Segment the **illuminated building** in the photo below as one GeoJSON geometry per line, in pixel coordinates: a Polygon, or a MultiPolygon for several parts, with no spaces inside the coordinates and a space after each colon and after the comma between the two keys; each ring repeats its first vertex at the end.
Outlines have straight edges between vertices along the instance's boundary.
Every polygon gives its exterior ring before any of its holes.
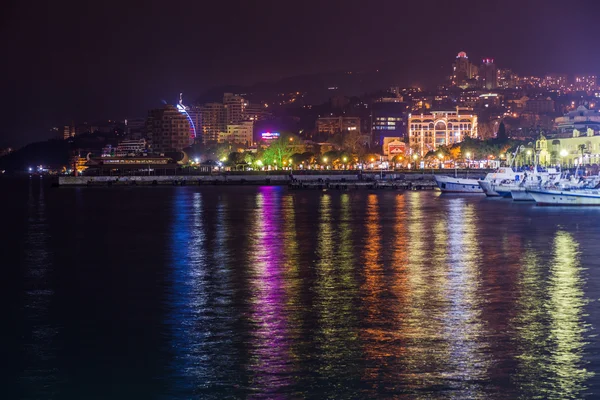
{"type": "Polygon", "coordinates": [[[331,135],[338,133],[342,133],[352,131],[356,131],[360,133],[360,117],[353,117],[331,116],[329,117],[322,117],[318,118],[317,123],[317,131],[320,133],[327,133],[331,135]]]}
{"type": "Polygon", "coordinates": [[[561,90],[563,91],[568,89],[568,79],[567,75],[563,74],[559,74],[551,73],[552,74],[547,74],[542,83],[542,87],[544,87],[550,90],[561,90]]]}
{"type": "Polygon", "coordinates": [[[225,93],[223,99],[223,103],[226,110],[226,120],[227,124],[236,124],[244,120],[245,114],[244,116],[245,108],[248,104],[248,103],[244,98],[236,94],[229,93],[225,93]]]}
{"type": "Polygon", "coordinates": [[[576,75],[574,81],[573,87],[575,91],[581,91],[590,92],[598,90],[597,81],[597,75],[576,75]]]}
{"type": "Polygon", "coordinates": [[[600,137],[597,125],[596,130],[589,128],[580,130],[574,129],[571,137],[559,137],[552,139],[546,139],[542,134],[536,142],[536,150],[539,154],[540,163],[544,165],[555,164],[559,164],[572,166],[579,164],[585,165],[600,164],[600,137]]]}
{"type": "Polygon", "coordinates": [[[406,137],[407,111],[407,106],[405,103],[397,102],[377,102],[372,105],[372,142],[377,145],[382,145],[384,138],[389,137],[398,138],[402,138],[406,137]]]}
{"type": "Polygon", "coordinates": [[[451,81],[452,86],[467,87],[469,83],[468,81],[474,79],[477,75],[477,66],[473,65],[469,60],[466,53],[461,51],[457,54],[456,60],[453,64],[453,71],[451,81]]]}
{"type": "Polygon", "coordinates": [[[543,79],[539,77],[535,76],[524,76],[522,77],[518,77],[517,80],[517,85],[521,87],[526,87],[541,88],[543,83],[543,79]]]}
{"type": "Polygon", "coordinates": [[[186,115],[179,111],[177,107],[171,105],[167,105],[163,108],[152,110],[149,113],[147,121],[147,130],[150,143],[153,151],[159,153],[180,151],[191,144],[190,133],[190,124],[186,115]]]}
{"type": "Polygon", "coordinates": [[[479,79],[481,87],[488,90],[497,88],[497,73],[496,66],[493,59],[487,58],[483,59],[482,63],[479,69],[479,79]]]}
{"type": "Polygon", "coordinates": [[[226,117],[226,110],[224,104],[220,103],[207,103],[200,107],[200,117],[201,123],[202,141],[204,144],[209,143],[214,143],[218,142],[220,133],[222,132],[226,132],[227,128],[226,117]]]}
{"type": "Polygon", "coordinates": [[[460,142],[466,137],[477,137],[477,116],[473,113],[472,109],[459,109],[444,111],[431,111],[426,114],[419,114],[409,115],[408,123],[409,127],[409,144],[412,149],[423,155],[430,151],[434,150],[443,145],[445,146],[460,142]]]}
{"type": "Polygon", "coordinates": [[[63,139],[65,139],[65,140],[75,136],[76,135],[76,131],[74,126],[72,125],[67,125],[63,127],[63,139]]]}
{"type": "Polygon", "coordinates": [[[115,152],[115,156],[120,157],[131,155],[137,155],[141,154],[145,152],[147,147],[147,143],[145,139],[141,139],[137,140],[125,140],[120,142],[117,147],[115,152]]]}
{"type": "Polygon", "coordinates": [[[268,119],[271,115],[266,109],[265,105],[248,103],[244,108],[244,120],[253,121],[260,121],[268,119]]]}
{"type": "Polygon", "coordinates": [[[586,131],[589,127],[595,131],[600,131],[600,112],[595,110],[588,110],[585,106],[580,106],[575,110],[571,111],[561,117],[555,118],[555,126],[559,133],[571,133],[573,130],[586,131]]]}
{"type": "Polygon", "coordinates": [[[515,89],[518,85],[518,76],[511,71],[513,70],[507,69],[497,69],[497,87],[504,89],[515,89]]]}
{"type": "Polygon", "coordinates": [[[247,146],[251,146],[253,142],[253,127],[254,125],[252,121],[244,121],[237,124],[228,124],[225,132],[221,132],[219,136],[219,143],[234,143],[243,145],[247,146]]]}

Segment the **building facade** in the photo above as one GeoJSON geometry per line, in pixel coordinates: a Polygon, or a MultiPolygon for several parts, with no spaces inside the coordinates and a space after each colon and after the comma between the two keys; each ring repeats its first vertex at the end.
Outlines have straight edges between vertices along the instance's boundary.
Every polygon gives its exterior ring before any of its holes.
{"type": "Polygon", "coordinates": [[[229,93],[225,93],[223,97],[223,104],[225,108],[226,112],[226,124],[237,124],[245,119],[245,108],[248,104],[246,100],[242,96],[235,94],[229,93]]]}
{"type": "Polygon", "coordinates": [[[409,134],[409,144],[413,152],[417,152],[422,156],[428,152],[435,150],[440,146],[450,146],[456,143],[463,141],[465,137],[477,137],[477,117],[471,109],[463,109],[457,108],[456,110],[438,111],[431,111],[426,114],[420,114],[410,115],[408,120],[409,134]]]}
{"type": "Polygon", "coordinates": [[[361,132],[361,121],[359,117],[329,116],[331,117],[322,117],[318,118],[316,128],[319,133],[327,133],[331,135],[338,133],[343,133],[353,131],[361,132]]]}
{"type": "Polygon", "coordinates": [[[228,124],[225,132],[220,132],[219,143],[231,143],[240,144],[246,146],[251,146],[253,143],[253,131],[254,125],[252,121],[244,121],[237,124],[228,124]]]}
{"type": "Polygon", "coordinates": [[[453,72],[451,78],[451,85],[465,88],[469,86],[469,81],[475,79],[478,73],[477,66],[471,63],[466,53],[462,51],[459,52],[453,65],[453,72]]]}
{"type": "Polygon", "coordinates": [[[538,114],[553,113],[555,110],[555,104],[553,100],[549,97],[541,97],[539,98],[529,99],[526,101],[525,110],[538,114]]]}
{"type": "Polygon", "coordinates": [[[575,91],[579,91],[590,92],[598,90],[597,81],[597,75],[575,75],[573,87],[575,91]]]}
{"type": "Polygon", "coordinates": [[[559,164],[565,166],[585,165],[600,164],[600,136],[590,128],[584,131],[574,130],[572,137],[548,139],[541,135],[536,142],[536,151],[539,155],[539,162],[543,165],[555,165],[559,164]]]}
{"type": "Polygon", "coordinates": [[[407,136],[407,127],[408,107],[406,103],[398,102],[388,102],[384,101],[375,103],[371,106],[372,136],[371,140],[374,145],[383,145],[384,138],[388,137],[399,138],[400,141],[407,136]]]}
{"type": "Polygon", "coordinates": [[[224,104],[220,103],[207,103],[200,107],[200,114],[202,141],[204,144],[209,143],[214,143],[218,142],[220,133],[226,132],[227,128],[226,115],[226,110],[224,104]]]}
{"type": "Polygon", "coordinates": [[[174,152],[180,151],[191,144],[190,135],[190,125],[186,116],[179,111],[174,105],[167,105],[161,109],[150,110],[148,118],[146,128],[149,140],[152,150],[157,153],[174,152]]]}
{"type": "Polygon", "coordinates": [[[482,60],[482,63],[479,69],[479,79],[481,87],[485,89],[489,90],[497,88],[497,71],[496,66],[493,59],[487,58],[482,60]]]}
{"type": "Polygon", "coordinates": [[[559,133],[571,133],[576,129],[580,131],[586,131],[589,127],[594,131],[600,131],[600,112],[595,110],[588,110],[585,106],[580,106],[575,110],[569,112],[563,116],[555,119],[555,127],[559,133]]]}

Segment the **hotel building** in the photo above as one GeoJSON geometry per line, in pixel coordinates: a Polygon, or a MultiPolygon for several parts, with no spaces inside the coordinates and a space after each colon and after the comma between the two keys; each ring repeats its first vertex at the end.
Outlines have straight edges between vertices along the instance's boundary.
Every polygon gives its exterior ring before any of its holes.
{"type": "Polygon", "coordinates": [[[477,117],[471,109],[457,108],[456,110],[438,111],[430,111],[426,114],[417,114],[409,115],[408,126],[409,124],[409,144],[411,148],[416,151],[422,156],[428,152],[436,149],[440,146],[450,146],[456,143],[463,141],[465,137],[477,137],[477,117]]]}

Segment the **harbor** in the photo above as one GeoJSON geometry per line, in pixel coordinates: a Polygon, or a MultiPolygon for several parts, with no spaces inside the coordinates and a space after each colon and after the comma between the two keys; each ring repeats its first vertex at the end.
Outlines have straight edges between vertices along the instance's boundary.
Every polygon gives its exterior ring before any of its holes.
{"type": "Polygon", "coordinates": [[[358,189],[425,190],[433,190],[437,188],[432,174],[374,173],[366,173],[362,174],[335,174],[303,175],[283,174],[271,175],[259,174],[229,175],[181,175],[145,176],[59,176],[57,185],[61,187],[92,187],[159,186],[224,185],[231,186],[235,185],[284,186],[294,190],[323,189],[351,190],[358,189]]]}

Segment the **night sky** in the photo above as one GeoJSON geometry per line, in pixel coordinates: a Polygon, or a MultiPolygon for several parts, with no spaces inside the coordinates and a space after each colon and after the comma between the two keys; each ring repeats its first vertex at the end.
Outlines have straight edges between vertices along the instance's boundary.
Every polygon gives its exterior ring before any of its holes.
{"type": "MultiPolygon", "coordinates": [[[[521,74],[600,72],[600,41],[598,37],[599,0],[445,1],[366,1],[350,0],[292,1],[132,1],[67,1],[27,2],[10,0],[0,14],[2,60],[0,145],[19,146],[32,141],[50,138],[49,127],[68,123],[116,118],[145,116],[147,109],[160,105],[162,99],[174,100],[182,90],[191,101],[211,87],[226,84],[250,84],[260,81],[272,81],[288,76],[342,70],[367,70],[381,68],[393,72],[394,81],[401,84],[433,85],[449,72],[456,53],[463,50],[472,58],[492,57],[499,67],[509,67],[521,74]]],[[[392,83],[387,79],[380,84],[385,87],[392,83]]]]}

